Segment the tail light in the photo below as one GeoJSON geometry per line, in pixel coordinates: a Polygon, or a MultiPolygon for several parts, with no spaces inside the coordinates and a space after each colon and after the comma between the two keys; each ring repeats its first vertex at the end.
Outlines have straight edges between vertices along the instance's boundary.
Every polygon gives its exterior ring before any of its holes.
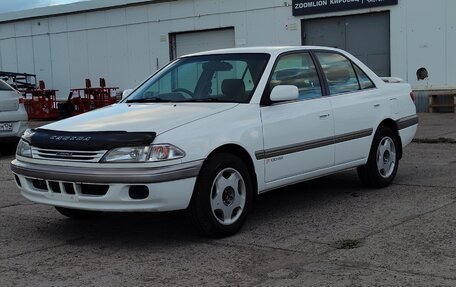
{"type": "Polygon", "coordinates": [[[19,99],[19,103],[22,104],[26,103],[25,102],[25,98],[21,97],[19,99]]]}
{"type": "Polygon", "coordinates": [[[415,96],[413,92],[410,92],[410,96],[413,102],[415,102],[415,96]]]}

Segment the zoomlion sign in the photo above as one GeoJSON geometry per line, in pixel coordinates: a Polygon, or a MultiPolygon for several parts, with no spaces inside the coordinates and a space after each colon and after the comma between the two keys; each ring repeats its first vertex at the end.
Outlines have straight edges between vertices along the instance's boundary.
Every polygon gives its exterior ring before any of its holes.
{"type": "Polygon", "coordinates": [[[368,8],[391,5],[397,5],[399,0],[316,0],[312,1],[306,0],[292,0],[293,12],[293,16],[297,16],[313,14],[332,12],[359,9],[368,8]]]}

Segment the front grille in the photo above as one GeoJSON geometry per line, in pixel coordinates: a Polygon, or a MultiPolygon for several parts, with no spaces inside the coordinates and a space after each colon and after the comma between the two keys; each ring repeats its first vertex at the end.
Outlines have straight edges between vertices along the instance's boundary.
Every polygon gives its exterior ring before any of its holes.
{"type": "Polygon", "coordinates": [[[72,183],[70,182],[49,181],[38,179],[30,178],[26,178],[27,183],[33,187],[38,192],[46,192],[63,194],[84,196],[99,197],[106,195],[109,189],[109,185],[89,184],[72,183]]]}
{"type": "Polygon", "coordinates": [[[47,186],[46,181],[37,179],[32,179],[31,181],[33,186],[37,189],[42,191],[46,191],[48,190],[47,186]]]}
{"type": "Polygon", "coordinates": [[[59,183],[54,181],[49,181],[49,185],[51,189],[51,191],[57,193],[61,193],[61,191],[59,183]]]}
{"type": "Polygon", "coordinates": [[[82,151],[60,150],[55,150],[32,147],[32,154],[33,158],[40,159],[60,161],[73,162],[98,162],[103,156],[106,152],[106,150],[98,151],[82,151]]]}

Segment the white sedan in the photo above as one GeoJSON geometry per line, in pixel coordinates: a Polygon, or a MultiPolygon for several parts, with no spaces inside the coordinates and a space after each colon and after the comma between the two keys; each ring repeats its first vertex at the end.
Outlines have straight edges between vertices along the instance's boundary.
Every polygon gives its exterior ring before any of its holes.
{"type": "Polygon", "coordinates": [[[22,98],[21,94],[12,87],[2,80],[0,80],[0,153],[8,154],[9,153],[14,153],[15,148],[17,143],[27,127],[28,116],[24,106],[21,100],[22,98]]]}
{"type": "Polygon", "coordinates": [[[348,169],[357,168],[360,179],[369,187],[386,187],[394,180],[404,147],[411,142],[416,132],[418,120],[410,86],[404,83],[386,83],[361,62],[345,51],[322,47],[270,47],[266,48],[241,48],[206,52],[181,57],[151,76],[118,104],[27,131],[19,144],[16,158],[11,165],[18,186],[25,197],[36,202],[55,206],[62,214],[75,218],[94,216],[101,211],[148,211],[155,212],[186,209],[195,225],[204,234],[215,237],[228,236],[238,231],[244,223],[256,196],[270,190],[348,169]]]}

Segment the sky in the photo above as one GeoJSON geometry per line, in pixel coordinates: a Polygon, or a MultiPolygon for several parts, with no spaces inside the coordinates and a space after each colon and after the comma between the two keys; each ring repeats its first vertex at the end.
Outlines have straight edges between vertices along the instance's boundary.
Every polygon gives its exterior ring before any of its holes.
{"type": "Polygon", "coordinates": [[[36,8],[62,4],[66,4],[70,3],[84,1],[82,0],[0,0],[0,14],[9,12],[14,11],[26,10],[36,8]]]}

